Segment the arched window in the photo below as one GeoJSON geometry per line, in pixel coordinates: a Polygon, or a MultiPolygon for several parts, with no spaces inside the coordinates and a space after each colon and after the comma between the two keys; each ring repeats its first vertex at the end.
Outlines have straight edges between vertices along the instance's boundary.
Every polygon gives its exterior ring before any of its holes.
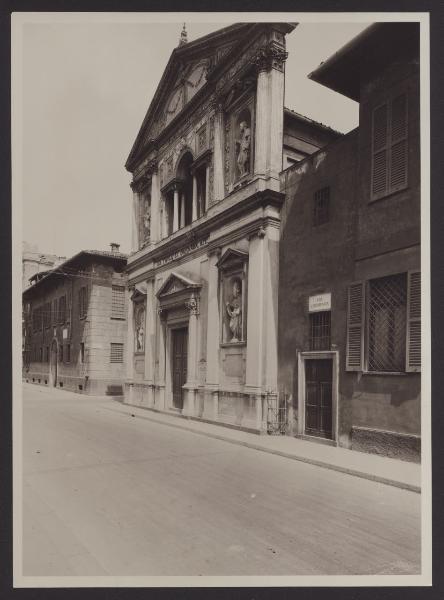
{"type": "Polygon", "coordinates": [[[186,152],[182,157],[177,168],[176,177],[179,183],[179,218],[178,216],[179,229],[192,223],[192,205],[193,185],[193,181],[190,167],[193,162],[193,158],[190,152],[186,152]]]}

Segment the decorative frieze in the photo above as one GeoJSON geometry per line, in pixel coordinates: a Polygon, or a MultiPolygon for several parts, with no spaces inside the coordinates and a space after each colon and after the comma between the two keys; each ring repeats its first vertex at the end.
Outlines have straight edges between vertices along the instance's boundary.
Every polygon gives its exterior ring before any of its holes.
{"type": "Polygon", "coordinates": [[[174,261],[190,253],[199,248],[206,246],[208,242],[209,237],[208,236],[204,238],[192,240],[182,247],[176,250],[172,253],[161,257],[153,262],[156,268],[174,261]]]}

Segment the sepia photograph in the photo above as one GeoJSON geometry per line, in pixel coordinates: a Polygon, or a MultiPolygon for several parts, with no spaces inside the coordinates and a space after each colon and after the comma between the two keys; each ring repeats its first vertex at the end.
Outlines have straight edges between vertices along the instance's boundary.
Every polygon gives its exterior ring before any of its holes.
{"type": "Polygon", "coordinates": [[[430,280],[429,217],[429,17],[427,13],[148,13],[17,12],[12,15],[12,141],[14,376],[13,425],[14,447],[14,587],[414,586],[431,584],[430,280]]]}

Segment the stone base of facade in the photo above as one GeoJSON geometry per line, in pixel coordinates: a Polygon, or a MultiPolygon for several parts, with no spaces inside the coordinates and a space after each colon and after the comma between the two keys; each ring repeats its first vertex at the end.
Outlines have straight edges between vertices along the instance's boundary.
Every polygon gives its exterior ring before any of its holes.
{"type": "Polygon", "coordinates": [[[420,462],[421,456],[421,440],[420,436],[389,431],[379,430],[356,426],[352,428],[352,450],[355,450],[413,462],[420,462]]]}
{"type": "Polygon", "coordinates": [[[230,392],[199,387],[185,390],[184,407],[179,409],[173,407],[164,386],[137,382],[126,382],[124,400],[125,404],[146,408],[160,412],[179,415],[204,422],[221,425],[254,433],[262,434],[267,432],[267,425],[266,421],[267,413],[264,409],[266,402],[266,396],[252,395],[240,392],[230,392]]]}
{"type": "Polygon", "coordinates": [[[23,382],[36,384],[48,387],[52,387],[82,394],[104,396],[114,396],[123,397],[123,383],[119,380],[90,378],[75,376],[61,375],[57,377],[57,386],[51,386],[50,378],[48,373],[33,372],[23,373],[22,378],[23,382]]]}

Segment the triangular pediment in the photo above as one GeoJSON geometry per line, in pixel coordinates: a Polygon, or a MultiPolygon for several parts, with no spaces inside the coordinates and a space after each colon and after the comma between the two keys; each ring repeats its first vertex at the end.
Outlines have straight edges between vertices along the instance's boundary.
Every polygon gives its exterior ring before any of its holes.
{"type": "Polygon", "coordinates": [[[172,272],[160,288],[156,294],[159,299],[166,296],[187,290],[192,291],[200,288],[202,285],[182,275],[172,272]]]}
{"type": "Polygon", "coordinates": [[[131,171],[134,157],[138,155],[139,151],[157,137],[160,132],[165,127],[180,113],[196,94],[207,82],[207,72],[227,59],[237,47],[246,40],[255,23],[238,23],[224,28],[202,37],[179,46],[173,50],[158,87],[149,108],[125,166],[131,171]]]}
{"type": "Polygon", "coordinates": [[[248,260],[248,253],[246,252],[230,248],[226,250],[217,263],[217,267],[222,270],[232,268],[230,267],[238,266],[248,260]]]}

